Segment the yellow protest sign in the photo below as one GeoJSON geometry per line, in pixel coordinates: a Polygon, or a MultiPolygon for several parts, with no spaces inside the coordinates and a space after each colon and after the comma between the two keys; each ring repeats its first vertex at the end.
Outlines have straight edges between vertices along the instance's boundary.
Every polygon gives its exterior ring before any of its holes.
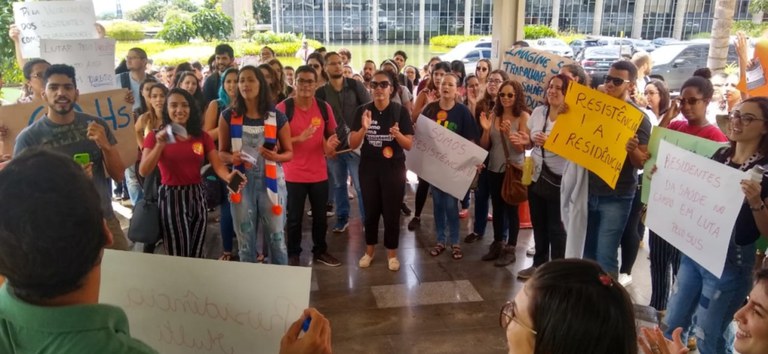
{"type": "Polygon", "coordinates": [[[644,114],[631,104],[571,81],[565,99],[568,110],[558,116],[557,122],[543,147],[589,170],[605,181],[611,188],[615,188],[617,180],[626,158],[626,142],[636,134],[644,114]]]}

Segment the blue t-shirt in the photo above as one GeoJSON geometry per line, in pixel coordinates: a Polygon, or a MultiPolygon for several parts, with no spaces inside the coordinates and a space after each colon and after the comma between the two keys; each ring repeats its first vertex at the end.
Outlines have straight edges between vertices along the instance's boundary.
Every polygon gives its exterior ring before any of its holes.
{"type": "Polygon", "coordinates": [[[111,145],[116,145],[117,141],[111,129],[102,119],[79,112],[75,112],[75,119],[71,124],[60,125],[53,122],[46,115],[24,129],[17,137],[13,155],[16,156],[20,154],[26,149],[33,147],[46,147],[72,157],[76,154],[86,153],[90,155],[90,160],[93,164],[93,175],[92,180],[100,195],[101,205],[105,218],[111,217],[113,213],[110,196],[111,195],[110,178],[106,173],[102,151],[95,142],[88,139],[87,134],[88,124],[93,121],[103,126],[108,140],[111,145]]]}

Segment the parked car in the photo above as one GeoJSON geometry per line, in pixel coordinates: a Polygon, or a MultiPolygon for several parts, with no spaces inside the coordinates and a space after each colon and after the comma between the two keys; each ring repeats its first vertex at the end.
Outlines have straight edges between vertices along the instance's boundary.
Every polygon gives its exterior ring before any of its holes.
{"type": "Polygon", "coordinates": [[[466,73],[471,74],[475,73],[475,69],[478,61],[483,58],[490,59],[491,55],[491,41],[477,41],[461,43],[455,47],[449,52],[439,56],[441,60],[449,62],[455,60],[461,60],[464,64],[466,73]]]}
{"type": "Polygon", "coordinates": [[[615,46],[619,47],[621,51],[621,55],[628,58],[632,56],[636,50],[633,40],[628,38],[608,37],[603,37],[598,39],[598,43],[602,46],[615,46]]]}
{"type": "Polygon", "coordinates": [[[675,43],[679,43],[680,41],[674,38],[662,37],[653,40],[652,42],[657,48],[665,45],[675,43]]]}
{"type": "Polygon", "coordinates": [[[587,47],[575,58],[585,70],[587,74],[591,76],[591,86],[594,88],[603,83],[608,72],[608,71],[613,63],[621,59],[622,55],[621,54],[622,48],[619,46],[597,46],[595,47],[587,47]]]}
{"type": "MultiPolygon", "coordinates": [[[[706,67],[710,44],[708,40],[704,41],[691,41],[668,44],[660,47],[651,53],[652,61],[654,65],[651,74],[661,76],[667,84],[671,91],[679,91],[684,81],[691,77],[696,69],[706,67]]],[[[731,43],[728,50],[727,63],[737,63],[738,61],[734,45],[731,43]]]]}
{"type": "Polygon", "coordinates": [[[649,53],[655,50],[657,48],[656,47],[651,41],[638,39],[632,39],[633,45],[634,43],[634,48],[635,52],[642,51],[648,52],[649,53]]]}
{"type": "Polygon", "coordinates": [[[527,41],[531,44],[531,47],[543,50],[560,56],[569,58],[573,58],[574,53],[572,49],[566,44],[561,40],[557,38],[539,38],[541,39],[531,40],[527,41]]]}
{"type": "Polygon", "coordinates": [[[584,48],[598,46],[600,45],[597,39],[574,39],[568,44],[572,49],[575,57],[584,49],[584,48]]]}

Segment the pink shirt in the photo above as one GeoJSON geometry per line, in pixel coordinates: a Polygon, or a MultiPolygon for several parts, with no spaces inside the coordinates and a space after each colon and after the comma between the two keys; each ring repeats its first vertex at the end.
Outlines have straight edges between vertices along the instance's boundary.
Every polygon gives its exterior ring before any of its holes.
{"type": "MultiPolygon", "coordinates": [[[[288,117],[292,137],[298,136],[312,124],[318,127],[314,134],[305,142],[293,142],[293,156],[292,160],[283,164],[286,182],[301,183],[315,183],[324,181],[328,179],[326,159],[324,153],[324,132],[328,132],[328,136],[334,134],[336,129],[336,124],[331,106],[326,103],[326,109],[328,113],[328,127],[326,125],[315,98],[309,110],[303,110],[294,102],[294,110],[293,117],[288,117]]],[[[285,112],[285,105],[283,101],[275,107],[281,112],[285,112]]]]}

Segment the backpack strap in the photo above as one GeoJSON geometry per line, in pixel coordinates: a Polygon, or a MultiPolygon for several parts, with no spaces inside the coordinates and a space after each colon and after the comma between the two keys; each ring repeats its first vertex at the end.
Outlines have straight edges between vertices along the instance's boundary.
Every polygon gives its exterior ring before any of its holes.
{"type": "Polygon", "coordinates": [[[122,88],[126,88],[130,90],[131,88],[130,76],[130,72],[125,72],[120,74],[120,78],[121,86],[122,88]]]}

